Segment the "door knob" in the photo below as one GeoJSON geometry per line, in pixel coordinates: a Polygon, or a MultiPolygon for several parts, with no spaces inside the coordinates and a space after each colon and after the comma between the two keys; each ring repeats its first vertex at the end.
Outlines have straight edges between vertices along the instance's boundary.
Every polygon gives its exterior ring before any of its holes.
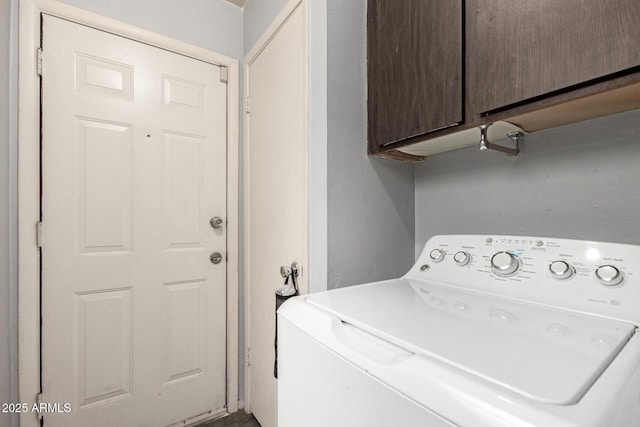
{"type": "Polygon", "coordinates": [[[222,254],[219,252],[214,252],[210,255],[210,259],[211,263],[215,264],[219,264],[222,260],[222,254]]]}
{"type": "Polygon", "coordinates": [[[224,222],[221,217],[215,216],[210,219],[210,224],[212,228],[217,229],[221,228],[224,222]]]}

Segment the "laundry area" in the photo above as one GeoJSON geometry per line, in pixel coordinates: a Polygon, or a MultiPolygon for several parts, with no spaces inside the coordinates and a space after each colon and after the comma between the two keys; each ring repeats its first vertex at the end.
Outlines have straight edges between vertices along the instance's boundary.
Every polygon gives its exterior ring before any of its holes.
{"type": "Polygon", "coordinates": [[[458,0],[2,0],[0,14],[0,427],[384,427],[388,426],[523,427],[637,427],[640,423],[640,131],[640,4],[636,0],[537,2],[458,0]]]}

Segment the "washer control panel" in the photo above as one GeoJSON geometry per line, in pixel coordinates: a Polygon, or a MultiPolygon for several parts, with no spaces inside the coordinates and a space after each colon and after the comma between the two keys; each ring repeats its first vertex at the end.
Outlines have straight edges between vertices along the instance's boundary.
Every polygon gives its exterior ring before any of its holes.
{"type": "Polygon", "coordinates": [[[515,298],[629,320],[640,325],[640,246],[623,244],[550,238],[514,236],[446,235],[432,237],[426,244],[422,254],[406,278],[433,281],[458,287],[469,288],[515,298]]]}

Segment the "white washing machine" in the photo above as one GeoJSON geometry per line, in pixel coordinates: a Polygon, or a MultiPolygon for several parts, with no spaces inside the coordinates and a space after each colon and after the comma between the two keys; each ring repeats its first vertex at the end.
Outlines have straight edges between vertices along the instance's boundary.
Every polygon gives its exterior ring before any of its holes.
{"type": "Polygon", "coordinates": [[[640,258],[640,246],[537,237],[460,235],[431,237],[414,267],[402,278],[297,297],[284,304],[278,312],[279,340],[278,427],[329,427],[422,426],[497,427],[541,426],[546,427],[640,427],[640,258]]]}

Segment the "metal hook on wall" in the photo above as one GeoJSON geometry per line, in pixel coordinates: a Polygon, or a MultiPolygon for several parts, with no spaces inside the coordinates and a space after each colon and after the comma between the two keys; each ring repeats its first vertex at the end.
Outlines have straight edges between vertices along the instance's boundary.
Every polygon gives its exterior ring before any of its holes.
{"type": "Polygon", "coordinates": [[[520,138],[524,135],[523,132],[517,131],[506,134],[506,136],[512,140],[515,144],[515,148],[506,147],[504,146],[489,142],[488,137],[488,129],[491,124],[485,124],[479,126],[480,132],[480,150],[492,150],[497,151],[510,156],[516,157],[519,153],[519,144],[520,138]]]}
{"type": "Polygon", "coordinates": [[[281,266],[280,269],[280,273],[283,278],[291,277],[292,276],[296,278],[300,275],[301,271],[301,267],[299,265],[295,260],[294,262],[292,262],[291,266],[281,266]]]}

